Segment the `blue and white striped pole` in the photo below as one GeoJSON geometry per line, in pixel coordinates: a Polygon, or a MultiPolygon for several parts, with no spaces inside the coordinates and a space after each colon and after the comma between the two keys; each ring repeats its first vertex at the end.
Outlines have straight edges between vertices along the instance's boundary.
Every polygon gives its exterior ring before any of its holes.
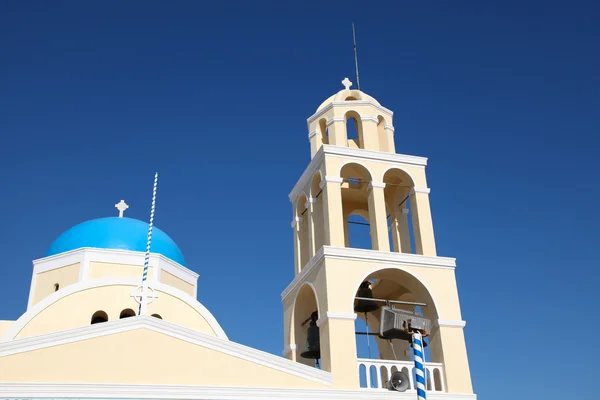
{"type": "Polygon", "coordinates": [[[144,315],[146,314],[148,295],[147,277],[148,273],[149,258],[150,254],[153,226],[153,222],[155,211],[156,195],[157,189],[158,173],[155,174],[154,182],[152,200],[151,211],[149,225],[147,239],[147,243],[144,264],[142,283],[142,292],[140,301],[139,314],[137,315],[144,315]]]}
{"type": "Polygon", "coordinates": [[[417,391],[417,400],[426,400],[425,371],[424,366],[423,343],[421,334],[416,331],[413,335],[413,347],[415,368],[416,378],[415,386],[417,391]]]}

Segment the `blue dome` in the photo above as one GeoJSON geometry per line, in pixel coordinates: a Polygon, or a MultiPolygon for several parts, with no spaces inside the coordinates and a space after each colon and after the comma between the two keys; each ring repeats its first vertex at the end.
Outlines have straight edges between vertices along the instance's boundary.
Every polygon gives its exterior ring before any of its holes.
{"type": "MultiPolygon", "coordinates": [[[[109,217],[86,221],[71,228],[59,236],[51,245],[45,256],[50,256],[84,247],[108,249],[118,249],[145,252],[147,239],[148,223],[134,219],[122,217],[109,217]]],[[[185,262],[183,255],[174,241],[164,232],[154,226],[151,247],[151,253],[158,253],[184,266],[185,262]]]]}

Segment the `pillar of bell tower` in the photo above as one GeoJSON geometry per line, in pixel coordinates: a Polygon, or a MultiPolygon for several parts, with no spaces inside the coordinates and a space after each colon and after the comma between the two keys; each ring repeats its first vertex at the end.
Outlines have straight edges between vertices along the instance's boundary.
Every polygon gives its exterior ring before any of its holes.
{"type": "Polygon", "coordinates": [[[282,294],[284,307],[285,357],[309,365],[316,365],[313,357],[319,356],[319,367],[331,373],[334,387],[357,388],[364,384],[386,386],[392,371],[404,371],[412,377],[411,387],[414,391],[413,364],[407,354],[409,342],[398,340],[373,339],[378,359],[362,359],[357,356],[357,329],[367,317],[370,332],[378,333],[384,303],[375,311],[355,313],[356,298],[359,288],[365,281],[372,289],[373,298],[402,303],[400,307],[430,321],[433,329],[425,334],[431,359],[425,360],[427,390],[452,393],[472,393],[472,389],[457,288],[454,273],[455,259],[437,256],[425,169],[427,158],[395,153],[393,113],[364,92],[351,89],[352,84],[347,78],[342,82],[344,88],[326,100],[308,120],[311,161],[290,194],[293,206],[292,225],[294,231],[295,277],[282,294]],[[369,249],[355,248],[352,216],[359,216],[367,221],[370,241],[369,249]],[[316,343],[309,343],[308,328],[319,329],[319,352],[309,351],[316,343]],[[307,323],[315,312],[319,315],[315,327],[307,323]],[[348,136],[349,127],[358,135],[353,138],[348,136]]]}

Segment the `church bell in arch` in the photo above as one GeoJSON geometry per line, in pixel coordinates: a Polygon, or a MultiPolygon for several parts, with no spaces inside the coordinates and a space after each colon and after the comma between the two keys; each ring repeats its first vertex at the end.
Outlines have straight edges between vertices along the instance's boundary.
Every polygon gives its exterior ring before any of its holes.
{"type": "Polygon", "coordinates": [[[321,359],[320,350],[320,344],[319,329],[316,323],[318,316],[318,312],[316,311],[311,314],[310,323],[307,334],[307,341],[301,352],[301,357],[309,359],[321,359]]]}
{"type": "Polygon", "coordinates": [[[367,300],[373,298],[373,294],[371,286],[371,282],[365,281],[361,283],[357,293],[356,297],[361,298],[357,300],[357,302],[353,310],[358,313],[366,313],[375,311],[379,309],[379,305],[374,300],[367,300]]]}

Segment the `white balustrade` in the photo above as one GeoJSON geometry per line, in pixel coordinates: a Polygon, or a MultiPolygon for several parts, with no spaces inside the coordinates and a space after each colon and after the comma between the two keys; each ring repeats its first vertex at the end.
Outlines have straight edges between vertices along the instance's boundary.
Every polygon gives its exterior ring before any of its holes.
{"type": "MultiPolygon", "coordinates": [[[[362,388],[369,389],[387,389],[389,379],[394,372],[399,371],[408,376],[410,385],[408,390],[415,391],[415,383],[414,361],[408,361],[382,360],[376,359],[358,359],[359,376],[362,388]]],[[[445,392],[445,387],[443,379],[443,368],[442,363],[425,362],[424,365],[426,372],[426,391],[432,391],[445,392]]]]}

